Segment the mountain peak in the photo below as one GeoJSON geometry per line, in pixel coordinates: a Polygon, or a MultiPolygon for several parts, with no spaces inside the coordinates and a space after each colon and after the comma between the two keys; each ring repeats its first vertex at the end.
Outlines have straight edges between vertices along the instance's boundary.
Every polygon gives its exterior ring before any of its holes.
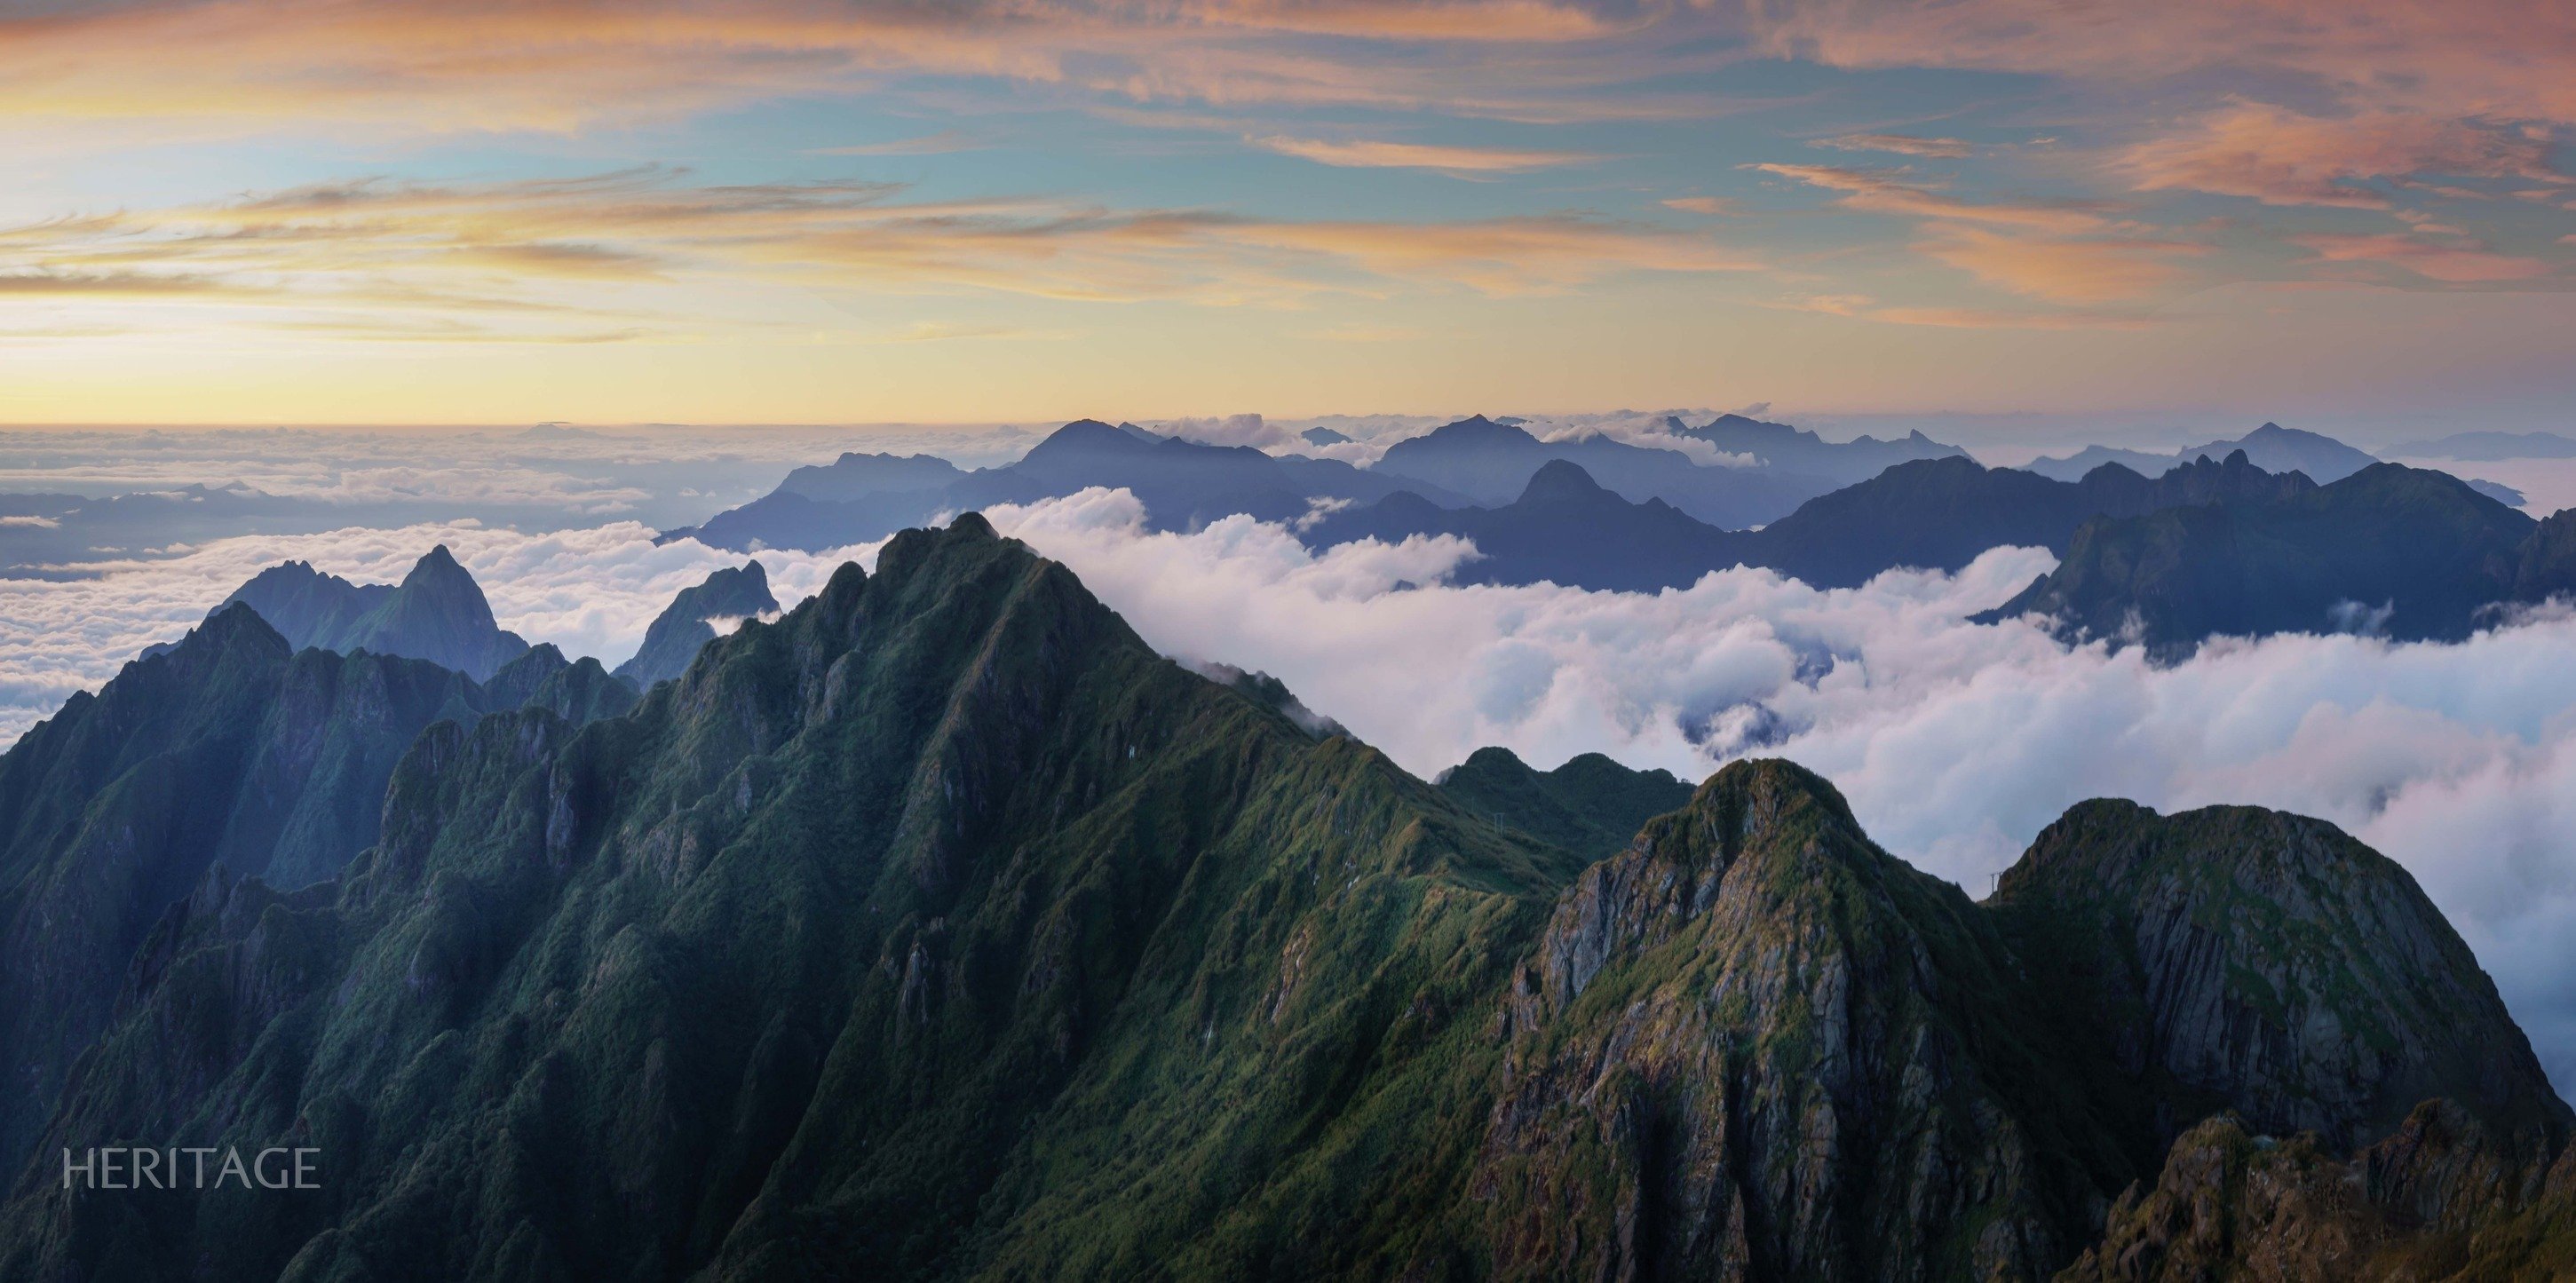
{"type": "Polygon", "coordinates": [[[1596,482],[1589,472],[1571,460],[1553,459],[1543,465],[1532,475],[1517,502],[1522,504],[1595,500],[1611,493],[1596,482]]]}

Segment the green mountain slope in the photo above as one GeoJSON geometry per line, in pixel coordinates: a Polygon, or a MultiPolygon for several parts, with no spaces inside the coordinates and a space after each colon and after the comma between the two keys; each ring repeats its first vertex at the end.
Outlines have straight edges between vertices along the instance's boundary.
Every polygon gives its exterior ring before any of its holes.
{"type": "Polygon", "coordinates": [[[487,710],[534,703],[582,717],[620,711],[633,695],[591,661],[570,665],[549,645],[505,668],[488,688],[422,660],[291,649],[257,614],[239,605],[220,610],[178,644],[129,665],[96,695],[79,694],[0,756],[0,961],[0,1046],[8,1047],[13,1091],[0,1098],[0,1163],[16,1168],[75,1060],[106,1023],[130,958],[155,921],[219,863],[233,875],[292,889],[335,876],[347,860],[376,842],[387,780],[421,729],[440,719],[471,721],[487,710]]]}
{"type": "MultiPolygon", "coordinates": [[[[2483,1128],[2447,1171],[2548,1172],[2569,1121],[2473,960],[2401,870],[2318,824],[2265,814],[2078,807],[1983,906],[1877,849],[1828,783],[1783,761],[1731,764],[1600,860],[1577,851],[1679,787],[1584,759],[1548,774],[1487,753],[1435,788],[1291,708],[1260,682],[1213,682],[1156,655],[1067,572],[966,516],[945,532],[907,532],[775,623],[745,623],[624,715],[577,727],[543,708],[430,727],[393,772],[379,841],[332,883],[288,894],[214,868],[137,948],[119,1013],[48,1123],[40,1153],[111,1142],[317,1148],[320,1191],[71,1191],[34,1163],[0,1209],[0,1277],[39,1279],[919,1279],[2048,1278],[2115,1234],[2143,1242],[2173,1223],[2138,1219],[2170,1179],[2192,1209],[2223,1197],[2166,1159],[2213,1112],[2317,1129],[2321,1163],[2409,1135],[2394,1103],[2415,1092],[2483,1128]]],[[[2442,1214],[2524,1263],[2565,1246],[2536,1185],[2454,1184],[2442,1214]]]]}
{"type": "Polygon", "coordinates": [[[1647,819],[1680,808],[1691,798],[1693,787],[1663,770],[1634,771],[1598,753],[1581,754],[1549,772],[1536,771],[1507,749],[1491,747],[1479,750],[1439,779],[1439,788],[1473,814],[1523,832],[1590,860],[1605,857],[1626,846],[1647,819]]]}

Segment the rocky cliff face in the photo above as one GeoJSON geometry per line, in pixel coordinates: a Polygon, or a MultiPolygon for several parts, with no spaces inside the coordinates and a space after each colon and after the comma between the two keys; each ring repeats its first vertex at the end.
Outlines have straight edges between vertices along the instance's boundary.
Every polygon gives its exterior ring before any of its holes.
{"type": "Polygon", "coordinates": [[[2527,1043],[2468,950],[2404,870],[2324,822],[2252,808],[2216,807],[2167,818],[2125,802],[2095,801],[2070,810],[2003,877],[1991,906],[2046,995],[2051,1023],[2086,1026],[2123,1076],[2121,1095],[2146,1106],[2154,1147],[2220,1108],[2235,1110],[2257,1133],[2316,1132],[2338,1153],[2387,1136],[2420,1101],[2446,1096],[2475,1107],[2502,1137],[2540,1153],[2564,1143],[2567,1115],[2527,1043]]]}
{"type": "MultiPolygon", "coordinates": [[[[2225,1188],[2208,1137],[2163,1156],[2177,1133],[2218,1112],[2338,1157],[2397,1133],[2419,1101],[2479,1124],[2475,1163],[2519,1173],[2564,1147],[2569,1116],[2469,953],[2401,869],[2320,822],[2237,807],[2166,818],[2126,803],[2086,803],[2050,829],[1983,907],[1871,847],[1829,785],[1785,763],[1743,763],[1722,770],[1683,811],[1652,821],[1629,849],[1588,869],[1563,897],[1498,1017],[1511,1052],[1475,1177],[1500,1278],[2047,1278],[2108,1225],[2133,1236],[2169,1213],[2137,1210],[2161,1164],[2183,1204],[2225,1188]]],[[[2530,1198],[2524,1178],[2445,1177],[2444,1205],[2493,1216],[2530,1198]]]]}
{"type": "Polygon", "coordinates": [[[2058,1119],[2082,1119],[2081,1103],[2064,1095],[2045,1049],[2021,1042],[2025,988],[2000,940],[1957,889],[1909,869],[1869,844],[1830,785],[1784,762],[1734,765],[1704,785],[1685,811],[1651,822],[1629,850],[1589,869],[1562,900],[1504,1010],[1515,1078],[1495,1112],[1478,1167],[1478,1197],[1490,1200],[1499,1276],[1534,1278],[2046,1278],[2088,1218],[2098,1140],[2058,1134],[2058,1119]]]}

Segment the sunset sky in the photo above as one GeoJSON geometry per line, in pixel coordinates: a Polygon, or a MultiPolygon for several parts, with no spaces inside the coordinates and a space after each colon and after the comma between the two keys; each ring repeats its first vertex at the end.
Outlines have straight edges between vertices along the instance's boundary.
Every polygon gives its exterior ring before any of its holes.
{"type": "Polygon", "coordinates": [[[2575,387],[2576,6],[2480,0],[1628,4],[1335,2],[515,4],[34,0],[0,8],[0,422],[26,423],[801,422],[1592,409],[1767,402],[1825,413],[2210,410],[2264,417],[2443,413],[2469,426],[2554,424],[2575,387]]]}

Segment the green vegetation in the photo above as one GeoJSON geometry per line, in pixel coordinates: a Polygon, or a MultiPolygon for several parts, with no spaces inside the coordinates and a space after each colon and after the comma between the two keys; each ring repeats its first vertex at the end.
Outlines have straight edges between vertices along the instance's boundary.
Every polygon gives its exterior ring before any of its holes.
{"type": "MultiPolygon", "coordinates": [[[[1273,681],[1211,681],[1156,655],[1073,578],[970,515],[943,532],[909,531],[776,623],[744,623],[622,714],[579,723],[565,699],[425,725],[379,787],[381,828],[335,880],[290,892],[201,860],[138,935],[125,994],[71,1075],[37,1149],[115,1143],[318,1146],[322,1191],[66,1191],[39,1171],[0,1210],[0,1278],[259,1279],[896,1279],[2047,1278],[2098,1240],[2123,1189],[2151,1189],[2170,1144],[2220,1108],[2316,1128],[2324,1161],[2415,1122],[2388,1110],[2405,1093],[2460,1101],[2457,1151],[2508,1166],[2552,1160],[2568,1123],[2482,974],[2403,872],[2320,824],[2249,810],[2172,817],[2105,802],[2070,811],[1983,907],[1871,845],[1832,786],[1787,762],[1734,763],[1697,788],[1586,758],[1544,774],[1491,750],[1433,787],[1308,715],[1273,681]]],[[[282,641],[240,613],[56,720],[89,726],[164,679],[152,716],[232,726],[211,669],[288,665],[282,641]]],[[[2565,1251],[2560,1224],[2493,1181],[2445,1205],[2515,1261],[2565,1251]]],[[[101,759],[49,725],[27,763],[101,759]]],[[[599,689],[540,659],[509,688],[599,689]]]]}

